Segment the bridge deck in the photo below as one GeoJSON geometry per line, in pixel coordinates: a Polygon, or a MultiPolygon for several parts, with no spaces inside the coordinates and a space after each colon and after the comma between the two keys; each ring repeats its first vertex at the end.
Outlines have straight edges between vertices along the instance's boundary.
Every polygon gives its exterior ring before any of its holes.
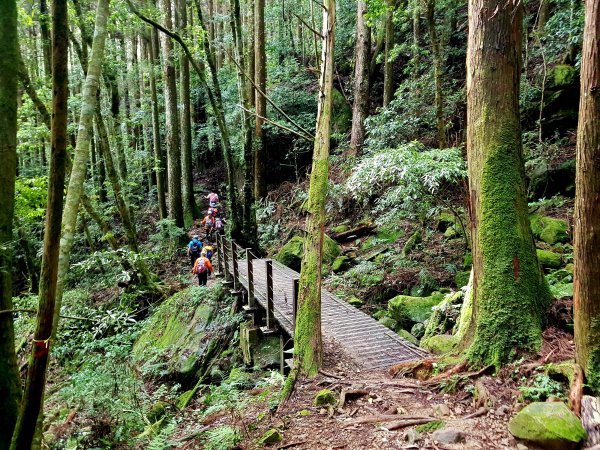
{"type": "MultiPolygon", "coordinates": [[[[325,337],[335,339],[357,363],[366,369],[372,369],[388,367],[401,362],[420,359],[429,355],[425,351],[407,341],[366,314],[323,289],[322,294],[322,331],[325,337]]],[[[293,337],[293,280],[299,278],[299,273],[273,260],[273,296],[274,316],[279,324],[289,335],[293,337]]],[[[266,264],[264,259],[252,260],[253,277],[256,300],[266,309],[267,289],[266,264]]],[[[239,280],[248,289],[247,260],[238,260],[239,280]]]]}

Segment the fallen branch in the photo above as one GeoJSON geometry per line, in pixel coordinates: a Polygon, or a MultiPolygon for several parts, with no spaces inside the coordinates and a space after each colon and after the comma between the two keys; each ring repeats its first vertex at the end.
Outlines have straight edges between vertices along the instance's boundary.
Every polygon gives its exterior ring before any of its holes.
{"type": "Polygon", "coordinates": [[[488,413],[489,412],[489,408],[485,407],[482,407],[477,410],[477,411],[473,413],[463,417],[463,419],[470,419],[479,417],[484,415],[488,413]]]}
{"type": "Polygon", "coordinates": [[[241,105],[237,105],[244,111],[255,116],[276,127],[292,133],[310,142],[315,140],[309,137],[308,137],[303,134],[269,119],[255,112],[248,109],[241,105]]]}
{"type": "Polygon", "coordinates": [[[323,375],[328,377],[337,379],[341,379],[342,377],[339,376],[326,371],[322,369],[318,369],[318,373],[319,373],[323,375]]]}
{"type": "Polygon", "coordinates": [[[467,366],[467,360],[461,362],[450,369],[429,379],[425,384],[435,384],[460,372],[464,370],[467,366]]]}
{"type": "Polygon", "coordinates": [[[394,430],[404,428],[411,426],[424,424],[432,422],[437,420],[439,419],[431,418],[426,418],[426,419],[404,420],[393,423],[386,427],[389,430],[394,430]]]}
{"type": "Polygon", "coordinates": [[[369,234],[373,232],[376,228],[375,224],[371,223],[367,223],[350,230],[338,233],[332,234],[331,237],[338,242],[346,242],[358,237],[361,237],[369,234]]]}
{"type": "Polygon", "coordinates": [[[582,368],[579,364],[575,363],[573,366],[573,379],[571,380],[571,384],[569,398],[569,404],[573,412],[579,417],[581,417],[581,406],[583,394],[583,390],[584,376],[582,368]]]}

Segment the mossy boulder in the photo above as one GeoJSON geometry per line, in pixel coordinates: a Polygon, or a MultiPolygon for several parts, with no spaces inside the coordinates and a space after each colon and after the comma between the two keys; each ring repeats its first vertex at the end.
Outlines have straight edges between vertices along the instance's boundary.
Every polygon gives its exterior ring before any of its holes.
{"type": "Polygon", "coordinates": [[[392,330],[395,330],[398,326],[398,322],[390,317],[388,316],[382,316],[378,321],[379,323],[392,330]]]}
{"type": "Polygon", "coordinates": [[[457,287],[460,288],[464,286],[467,286],[470,278],[470,271],[460,271],[455,274],[455,282],[457,287]]]}
{"type": "Polygon", "coordinates": [[[269,336],[263,336],[253,350],[253,365],[261,369],[278,368],[280,367],[280,342],[279,337],[269,336]]]}
{"type": "Polygon", "coordinates": [[[557,268],[561,267],[562,263],[561,255],[550,251],[541,249],[537,249],[537,255],[540,265],[544,268],[557,268]]]}
{"type": "Polygon", "coordinates": [[[259,444],[264,445],[272,445],[281,442],[283,439],[282,432],[277,429],[273,428],[266,431],[261,437],[258,442],[259,444]]]}
{"type": "Polygon", "coordinates": [[[458,339],[456,336],[445,334],[430,337],[421,341],[421,347],[435,354],[443,354],[448,353],[454,350],[458,344],[458,339]]]}
{"type": "Polygon", "coordinates": [[[508,427],[510,432],[514,437],[528,441],[547,449],[558,450],[564,450],[573,449],[586,437],[586,433],[577,416],[571,412],[563,402],[536,402],[528,405],[515,416],[511,420],[508,427]]]}
{"type": "Polygon", "coordinates": [[[450,213],[444,212],[443,212],[438,215],[437,220],[437,227],[438,231],[443,232],[444,232],[455,224],[456,219],[454,215],[450,213]]]}
{"type": "Polygon", "coordinates": [[[318,406],[337,405],[337,400],[336,396],[334,392],[328,389],[323,389],[315,396],[314,400],[314,404],[318,406]]]}
{"type": "Polygon", "coordinates": [[[218,351],[225,344],[222,340],[227,338],[226,331],[238,326],[232,322],[215,320],[226,302],[231,301],[219,283],[211,287],[191,287],[176,294],[161,304],[146,324],[144,330],[133,347],[134,361],[142,366],[149,361],[164,360],[167,373],[182,379],[194,378],[207,367],[218,351]]]}
{"type": "Polygon", "coordinates": [[[415,336],[417,339],[421,339],[425,333],[425,329],[426,327],[424,323],[417,323],[412,326],[412,327],[410,331],[411,335],[415,336]]]}
{"type": "Polygon", "coordinates": [[[336,273],[340,272],[347,269],[349,267],[350,263],[350,259],[349,257],[344,255],[345,256],[338,256],[333,262],[331,267],[333,272],[336,273]]]}
{"type": "Polygon", "coordinates": [[[414,345],[418,345],[418,339],[409,332],[403,329],[400,329],[397,333],[398,335],[414,345]]]}
{"type": "MultiPolygon", "coordinates": [[[[302,257],[304,253],[304,239],[299,236],[294,236],[281,248],[275,257],[277,261],[299,272],[301,264],[302,257]]],[[[325,234],[323,248],[323,264],[330,264],[341,254],[341,246],[327,235],[325,234]]]]}
{"type": "Polygon", "coordinates": [[[359,308],[363,305],[364,302],[359,298],[355,296],[351,296],[348,300],[348,303],[352,306],[359,308]]]}
{"type": "Polygon", "coordinates": [[[532,231],[534,235],[541,240],[551,245],[558,243],[564,243],[569,241],[570,237],[568,233],[568,225],[566,221],[549,217],[545,217],[538,215],[533,215],[530,219],[532,231]]]}
{"type": "Polygon", "coordinates": [[[388,301],[388,313],[390,317],[397,321],[402,328],[410,328],[414,323],[423,322],[431,316],[432,312],[432,307],[438,305],[444,298],[443,294],[437,293],[427,297],[415,297],[403,295],[396,296],[388,301]]]}
{"type": "Polygon", "coordinates": [[[420,231],[418,230],[412,234],[406,242],[403,248],[401,255],[403,258],[409,255],[414,249],[422,240],[422,236],[420,231]]]}

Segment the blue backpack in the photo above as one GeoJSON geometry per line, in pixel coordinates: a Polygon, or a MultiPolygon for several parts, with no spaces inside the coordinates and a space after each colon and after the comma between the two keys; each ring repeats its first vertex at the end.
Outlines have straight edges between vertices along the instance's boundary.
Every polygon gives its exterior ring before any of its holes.
{"type": "Polygon", "coordinates": [[[191,242],[190,249],[191,253],[198,254],[200,253],[202,247],[202,243],[199,241],[194,240],[191,242]]]}

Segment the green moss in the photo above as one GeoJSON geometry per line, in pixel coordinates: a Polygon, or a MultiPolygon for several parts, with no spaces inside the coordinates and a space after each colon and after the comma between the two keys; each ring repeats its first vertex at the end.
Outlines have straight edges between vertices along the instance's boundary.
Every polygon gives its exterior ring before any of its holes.
{"type": "Polygon", "coordinates": [[[418,343],[418,339],[409,332],[403,329],[400,329],[397,333],[398,335],[413,344],[417,345],[418,343]]]}
{"type": "Polygon", "coordinates": [[[304,417],[312,415],[312,411],[305,409],[304,409],[298,412],[298,414],[299,416],[304,417]]]}
{"type": "Polygon", "coordinates": [[[515,350],[538,350],[541,344],[541,326],[543,317],[551,297],[538,264],[528,216],[519,123],[518,117],[505,112],[503,117],[498,117],[498,111],[489,109],[485,111],[478,131],[482,156],[475,164],[473,182],[480,188],[479,193],[472,193],[479,206],[473,249],[474,259],[482,265],[475,272],[476,300],[476,326],[472,344],[468,352],[468,358],[474,362],[499,366],[516,356],[515,350]]]}
{"type": "Polygon", "coordinates": [[[573,66],[560,64],[554,67],[552,71],[552,78],[556,87],[570,86],[577,82],[577,71],[573,66]]]}
{"type": "Polygon", "coordinates": [[[417,229],[410,237],[407,241],[404,246],[401,254],[403,258],[409,255],[414,249],[416,245],[420,243],[422,239],[421,232],[417,229]]]}
{"type": "Polygon", "coordinates": [[[600,316],[592,318],[588,341],[592,343],[588,357],[587,366],[585,370],[586,380],[587,378],[587,384],[595,395],[600,395],[600,316]]]}
{"type": "Polygon", "coordinates": [[[148,420],[152,423],[156,422],[164,416],[169,405],[168,403],[159,400],[153,404],[150,410],[147,414],[148,420]]]}
{"type": "Polygon", "coordinates": [[[396,228],[391,226],[386,226],[378,229],[377,234],[377,241],[380,243],[393,243],[405,234],[404,229],[400,228],[396,228]]]}
{"type": "MultiPolygon", "coordinates": [[[[275,257],[277,261],[299,272],[301,268],[301,263],[304,252],[304,239],[299,236],[294,236],[291,240],[286,243],[280,250],[275,257]]],[[[323,244],[323,264],[330,264],[341,254],[341,248],[338,243],[325,234],[323,244]]]]}
{"type": "Polygon", "coordinates": [[[555,284],[549,285],[551,293],[554,298],[559,299],[569,297],[573,297],[573,283],[559,283],[555,284]]]}
{"type": "Polygon", "coordinates": [[[331,267],[333,272],[336,273],[340,272],[348,268],[350,259],[346,256],[338,256],[333,262],[331,267]]]}
{"type": "Polygon", "coordinates": [[[536,249],[537,255],[540,265],[545,268],[559,268],[562,264],[562,260],[561,255],[548,250],[536,249]]]}
{"type": "Polygon", "coordinates": [[[379,323],[392,330],[395,330],[398,326],[398,322],[390,317],[388,316],[384,316],[378,320],[379,323]]]}
{"type": "Polygon", "coordinates": [[[378,310],[373,314],[373,318],[377,320],[381,319],[381,318],[386,316],[387,314],[387,310],[378,310]]]}
{"type": "Polygon", "coordinates": [[[340,226],[333,227],[331,230],[334,234],[341,233],[348,231],[350,229],[349,226],[345,225],[338,225],[340,226]]]}
{"type": "Polygon", "coordinates": [[[444,334],[430,337],[421,341],[421,347],[435,354],[443,354],[448,353],[454,350],[458,344],[458,338],[453,335],[444,334]]]}
{"type": "Polygon", "coordinates": [[[357,308],[359,308],[363,305],[363,301],[359,298],[355,296],[351,296],[348,300],[348,303],[353,306],[357,308]]]}
{"type": "Polygon", "coordinates": [[[270,445],[278,443],[282,441],[283,439],[282,433],[277,429],[273,428],[266,431],[258,441],[259,444],[264,445],[270,445]]]}
{"type": "Polygon", "coordinates": [[[314,404],[318,406],[337,405],[337,399],[334,392],[328,389],[323,389],[315,396],[314,400],[314,404]]]}
{"type": "Polygon", "coordinates": [[[345,98],[337,89],[333,89],[332,92],[333,112],[331,122],[331,126],[334,133],[346,133],[350,128],[352,121],[352,111],[345,98]]]}
{"type": "Polygon", "coordinates": [[[400,295],[393,298],[388,301],[388,312],[391,318],[395,319],[402,328],[410,328],[415,322],[423,322],[431,316],[432,312],[432,307],[438,305],[444,298],[444,294],[435,294],[428,297],[415,297],[400,295]]]}
{"type": "Polygon", "coordinates": [[[531,228],[534,236],[547,243],[553,245],[557,243],[565,243],[570,241],[570,237],[568,233],[568,225],[564,220],[538,215],[532,215],[530,219],[531,221],[531,228]]]}
{"type": "Polygon", "coordinates": [[[457,272],[455,275],[455,283],[458,288],[465,286],[468,284],[470,276],[470,269],[469,271],[465,271],[457,272]]]}
{"type": "Polygon", "coordinates": [[[445,230],[444,235],[447,239],[451,239],[455,238],[459,236],[459,232],[457,230],[455,226],[451,226],[445,230]]]}
{"type": "Polygon", "coordinates": [[[420,433],[427,433],[443,428],[445,425],[443,421],[439,420],[435,420],[424,424],[419,425],[415,427],[415,430],[420,433]]]}
{"type": "Polygon", "coordinates": [[[470,252],[466,253],[463,259],[463,268],[471,270],[470,269],[473,263],[473,259],[472,254],[473,253],[470,252]]]}

